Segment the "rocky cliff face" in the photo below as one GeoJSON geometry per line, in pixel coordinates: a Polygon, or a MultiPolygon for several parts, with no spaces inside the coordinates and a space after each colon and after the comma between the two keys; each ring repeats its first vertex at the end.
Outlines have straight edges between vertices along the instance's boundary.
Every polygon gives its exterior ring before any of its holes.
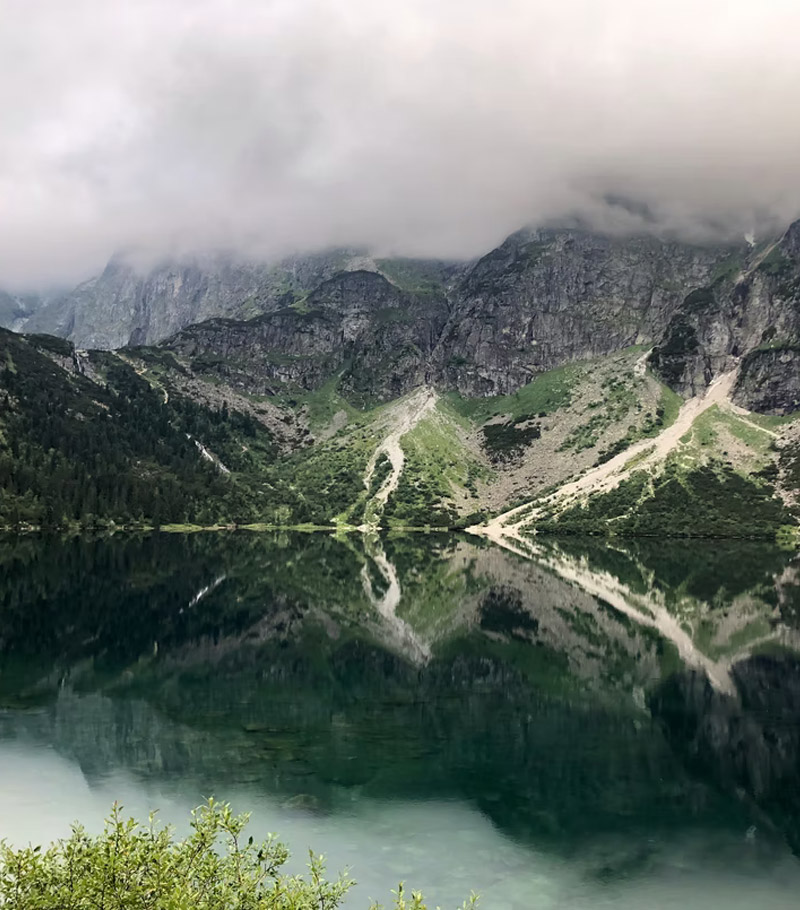
{"type": "Polygon", "coordinates": [[[448,304],[443,292],[412,293],[400,289],[375,272],[358,271],[345,273],[322,284],[300,304],[283,308],[246,322],[218,319],[192,326],[163,344],[166,348],[191,359],[196,370],[216,373],[229,384],[266,395],[286,385],[312,390],[339,373],[343,389],[365,400],[390,400],[429,380],[425,365],[448,317],[448,304]]]}
{"type": "Polygon", "coordinates": [[[511,236],[504,244],[478,262],[462,283],[450,320],[438,345],[435,360],[443,382],[467,395],[505,394],[530,381],[536,373],[579,359],[605,354],[634,344],[651,342],[662,334],[676,308],[691,289],[706,283],[720,262],[730,255],[729,249],[686,246],[650,238],[617,239],[574,230],[555,231],[523,231],[511,236]]]}
{"type": "Polygon", "coordinates": [[[669,385],[686,396],[702,392],[715,375],[734,366],[746,354],[735,396],[741,403],[755,410],[784,413],[795,408],[796,391],[800,386],[799,359],[789,354],[800,334],[800,222],[796,222],[778,242],[762,250],[749,253],[742,262],[722,273],[711,283],[690,293],[673,315],[651,359],[653,367],[669,385]]]}
{"type": "Polygon", "coordinates": [[[17,332],[22,329],[26,322],[42,303],[41,299],[36,295],[17,295],[0,290],[0,327],[7,328],[17,332]]]}
{"type": "Polygon", "coordinates": [[[86,348],[117,348],[128,344],[147,343],[174,332],[190,322],[209,318],[253,298],[263,277],[261,269],[245,265],[234,266],[224,262],[203,265],[197,262],[163,264],[144,276],[120,258],[113,258],[100,276],[81,285],[70,294],[40,311],[26,325],[26,331],[48,332],[63,336],[86,348]]]}
{"type": "Polygon", "coordinates": [[[166,261],[144,272],[120,256],[112,258],[101,275],[81,285],[72,292],[55,300],[35,314],[25,324],[25,331],[50,333],[71,339],[78,347],[111,349],[123,346],[155,343],[194,323],[220,316],[246,319],[290,305],[333,276],[343,271],[366,268],[377,271],[379,267],[365,254],[351,250],[338,250],[305,256],[290,257],[277,263],[249,262],[223,256],[166,261]]]}
{"type": "Polygon", "coordinates": [[[736,394],[743,405],[776,413],[796,409],[800,387],[800,360],[792,351],[800,336],[800,221],[776,243],[762,248],[684,245],[651,237],[611,238],[576,229],[520,231],[474,265],[371,258],[357,251],[340,251],[288,259],[276,265],[237,262],[224,258],[161,264],[144,277],[123,261],[114,258],[100,277],[35,312],[25,324],[25,331],[49,331],[88,347],[143,345],[175,335],[169,345],[232,382],[261,393],[291,386],[310,390],[339,374],[342,389],[364,399],[387,400],[425,381],[472,397],[512,393],[541,372],[569,362],[608,354],[634,344],[656,345],[650,364],[667,383],[685,396],[701,393],[713,378],[746,356],[736,394]]]}
{"type": "Polygon", "coordinates": [[[343,388],[385,401],[425,380],[473,397],[513,392],[543,370],[659,338],[689,290],[706,282],[731,253],[729,249],[692,247],[645,238],[621,240],[573,230],[519,232],[461,276],[454,271],[411,292],[365,272],[357,278],[330,280],[293,308],[283,308],[245,325],[228,322],[194,327],[170,342],[178,351],[226,364],[229,376],[232,362],[247,363],[242,382],[255,377],[312,388],[344,369],[343,388]]]}
{"type": "Polygon", "coordinates": [[[800,346],[786,347],[779,346],[774,348],[756,349],[749,354],[743,360],[733,398],[736,403],[745,408],[761,413],[775,415],[784,415],[800,410],[800,346]]]}

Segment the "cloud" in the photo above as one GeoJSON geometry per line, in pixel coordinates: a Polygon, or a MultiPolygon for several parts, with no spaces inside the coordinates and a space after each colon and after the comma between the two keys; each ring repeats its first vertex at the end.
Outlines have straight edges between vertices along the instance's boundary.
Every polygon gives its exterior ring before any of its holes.
{"type": "Polygon", "coordinates": [[[800,119],[795,114],[800,62],[796,49],[800,10],[795,0],[670,0],[564,0],[559,4],[534,0],[259,0],[0,0],[0,286],[34,286],[75,280],[99,268],[114,249],[133,248],[159,253],[223,248],[258,257],[329,245],[366,245],[384,252],[465,257],[481,253],[520,225],[580,217],[611,230],[658,229],[696,240],[789,221],[800,212],[800,119]]]}

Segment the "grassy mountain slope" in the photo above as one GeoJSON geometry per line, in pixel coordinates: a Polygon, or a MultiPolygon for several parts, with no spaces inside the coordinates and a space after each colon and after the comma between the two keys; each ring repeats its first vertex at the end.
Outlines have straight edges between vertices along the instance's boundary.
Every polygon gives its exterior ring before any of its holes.
{"type": "Polygon", "coordinates": [[[78,352],[63,339],[0,334],[0,525],[231,523],[235,524],[416,527],[466,527],[516,503],[546,502],[535,523],[540,530],[632,534],[773,534],[780,526],[793,523],[794,493],[800,486],[800,435],[791,419],[750,415],[728,403],[702,411],[666,458],[654,460],[649,453],[678,416],[680,399],[645,370],[646,351],[638,347],[542,374],[511,395],[474,399],[422,389],[383,405],[359,409],[340,382],[344,370],[313,391],[287,386],[273,395],[253,395],[192,360],[164,348],[130,348],[117,352],[78,352]],[[623,479],[614,489],[552,505],[553,492],[620,460],[627,460],[623,479]]]}
{"type": "Polygon", "coordinates": [[[571,482],[495,519],[490,533],[515,537],[528,528],[538,532],[665,536],[773,536],[781,526],[796,526],[796,501],[799,422],[790,417],[774,418],[749,414],[731,403],[729,392],[734,385],[736,373],[732,371],[707,393],[684,403],[673,425],[654,435],[652,444],[645,438],[604,465],[600,464],[571,482]]]}

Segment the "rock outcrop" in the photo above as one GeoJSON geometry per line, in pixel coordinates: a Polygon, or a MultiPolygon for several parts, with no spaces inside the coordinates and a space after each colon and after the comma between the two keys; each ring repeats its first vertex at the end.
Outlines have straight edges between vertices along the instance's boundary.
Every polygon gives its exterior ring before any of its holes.
{"type": "Polygon", "coordinates": [[[506,394],[529,382],[537,373],[572,361],[607,354],[633,344],[649,343],[661,336],[689,290],[708,282],[715,269],[732,254],[730,249],[686,246],[650,238],[616,239],[574,230],[517,233],[458,278],[458,273],[414,291],[404,290],[373,274],[328,281],[302,301],[242,325],[226,320],[191,328],[168,343],[176,350],[197,357],[206,356],[230,372],[232,362],[248,363],[242,381],[263,378],[313,389],[338,371],[345,371],[343,388],[385,401],[424,381],[471,396],[506,394]]]}
{"type": "Polygon", "coordinates": [[[25,325],[25,331],[50,333],[71,339],[78,347],[112,349],[131,344],[151,344],[171,335],[188,325],[219,316],[246,318],[290,304],[327,278],[347,267],[350,260],[349,254],[338,253],[288,259],[276,264],[246,262],[224,256],[165,261],[144,272],[121,256],[113,257],[101,275],[79,286],[71,293],[54,301],[33,315],[25,325]]]}
{"type": "Polygon", "coordinates": [[[448,317],[448,303],[443,293],[414,293],[401,290],[376,272],[358,271],[341,274],[321,285],[300,304],[278,310],[246,322],[216,319],[192,326],[164,343],[165,347],[193,361],[194,369],[216,373],[229,383],[252,392],[268,394],[286,385],[312,390],[339,373],[341,387],[362,400],[390,400],[429,380],[425,365],[448,317]]]}
{"type": "Polygon", "coordinates": [[[284,260],[276,265],[244,263],[223,257],[159,265],[144,276],[120,258],[113,259],[101,276],[35,311],[25,324],[25,331],[47,331],[70,339],[79,347],[109,348],[150,344],[168,338],[170,348],[244,389],[265,394],[287,388],[314,389],[338,375],[342,390],[364,400],[388,400],[424,382],[473,397],[513,393],[541,372],[571,362],[606,355],[634,344],[654,345],[651,366],[666,383],[686,397],[701,393],[717,375],[745,359],[735,396],[745,407],[783,414],[798,407],[800,378],[795,347],[800,341],[800,221],[775,242],[764,246],[696,246],[649,237],[608,237],[577,229],[521,230],[475,264],[373,259],[359,251],[337,251],[284,260]]]}
{"type": "Polygon", "coordinates": [[[684,395],[693,395],[703,391],[716,375],[734,366],[740,358],[748,354],[736,394],[741,403],[758,403],[758,389],[765,379],[765,370],[774,367],[778,370],[764,399],[764,410],[779,413],[790,407],[799,378],[794,375],[793,358],[765,353],[770,349],[788,351],[800,337],[800,222],[794,223],[779,241],[760,251],[753,251],[740,265],[718,275],[715,281],[690,293],[672,317],[651,359],[651,365],[670,386],[684,395]],[[765,356],[752,357],[758,351],[764,351],[765,356]]]}
{"type": "Polygon", "coordinates": [[[16,331],[21,330],[27,321],[43,302],[36,294],[19,295],[0,290],[0,327],[7,328],[16,331]]]}
{"type": "Polygon", "coordinates": [[[742,363],[733,397],[737,404],[750,410],[772,415],[785,415],[800,410],[800,345],[791,347],[776,347],[754,350],[745,357],[742,363]]]}
{"type": "Polygon", "coordinates": [[[448,325],[437,348],[436,361],[443,383],[471,396],[510,393],[531,380],[537,373],[576,360],[606,354],[630,345],[648,343],[660,337],[677,307],[691,289],[707,283],[715,268],[732,253],[725,247],[698,247],[665,242],[652,237],[620,239],[574,230],[520,231],[476,264],[463,281],[448,325]]]}

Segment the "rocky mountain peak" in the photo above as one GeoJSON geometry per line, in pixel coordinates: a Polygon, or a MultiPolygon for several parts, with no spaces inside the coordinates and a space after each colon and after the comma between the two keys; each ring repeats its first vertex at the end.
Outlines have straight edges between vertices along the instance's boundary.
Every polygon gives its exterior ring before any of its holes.
{"type": "Polygon", "coordinates": [[[699,246],[646,235],[626,237],[597,234],[578,226],[521,229],[473,264],[375,258],[363,250],[338,250],[287,258],[276,264],[245,262],[224,255],[165,260],[142,273],[124,254],[112,257],[102,274],[30,316],[25,330],[59,333],[82,347],[113,348],[171,338],[170,345],[215,362],[236,359],[239,367],[248,362],[252,382],[261,389],[281,384],[312,389],[346,367],[345,385],[367,398],[384,400],[425,380],[470,396],[506,394],[519,389],[539,373],[573,361],[602,356],[632,345],[654,345],[653,367],[682,394],[695,394],[736,359],[765,346],[787,346],[800,336],[795,311],[800,289],[800,225],[797,221],[776,244],[699,246]]]}
{"type": "Polygon", "coordinates": [[[787,254],[800,259],[800,218],[789,226],[781,241],[781,245],[787,254]]]}

